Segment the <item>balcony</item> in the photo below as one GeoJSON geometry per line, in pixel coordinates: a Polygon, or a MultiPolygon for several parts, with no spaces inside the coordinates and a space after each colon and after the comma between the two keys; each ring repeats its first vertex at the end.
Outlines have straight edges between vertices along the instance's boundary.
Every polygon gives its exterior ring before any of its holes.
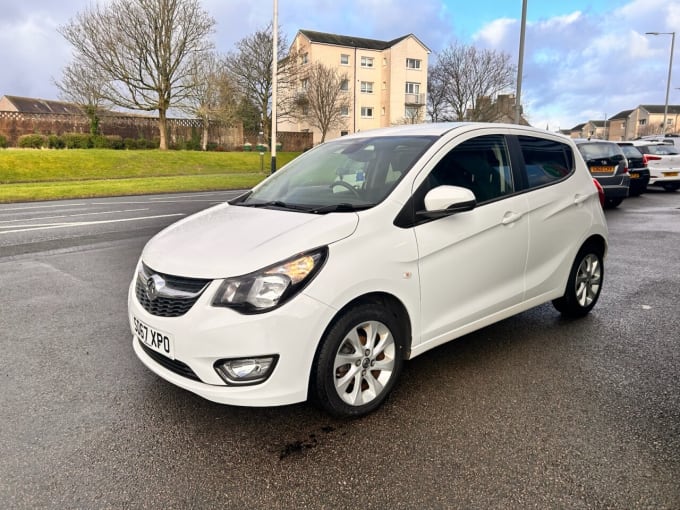
{"type": "Polygon", "coordinates": [[[421,106],[426,104],[426,94],[422,93],[415,94],[411,94],[407,93],[405,96],[405,105],[421,106]]]}

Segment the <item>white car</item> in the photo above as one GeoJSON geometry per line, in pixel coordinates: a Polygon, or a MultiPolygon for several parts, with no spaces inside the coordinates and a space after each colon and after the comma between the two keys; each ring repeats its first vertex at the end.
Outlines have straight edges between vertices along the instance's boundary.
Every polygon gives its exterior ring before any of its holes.
{"type": "Polygon", "coordinates": [[[395,384],[404,362],[444,343],[550,300],[566,316],[585,316],[594,306],[602,289],[608,233],[599,193],[574,143],[565,137],[532,128],[498,124],[423,124],[363,132],[333,140],[304,153],[243,196],[181,220],[150,239],[143,251],[129,289],[129,315],[135,353],[148,368],[167,381],[215,402],[248,406],[284,405],[311,399],[333,415],[358,416],[378,408],[395,384]]]}
{"type": "Polygon", "coordinates": [[[639,151],[643,153],[643,162],[648,166],[650,173],[650,178],[648,186],[658,186],[662,187],[667,191],[675,191],[680,189],[680,150],[673,145],[663,142],[653,142],[646,140],[636,140],[631,142],[639,151]]]}

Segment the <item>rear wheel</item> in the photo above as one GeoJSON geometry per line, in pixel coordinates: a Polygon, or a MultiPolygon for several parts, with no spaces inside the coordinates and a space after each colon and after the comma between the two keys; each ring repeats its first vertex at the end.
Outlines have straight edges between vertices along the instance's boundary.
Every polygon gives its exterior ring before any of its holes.
{"type": "Polygon", "coordinates": [[[553,301],[554,307],[566,317],[582,317],[589,313],[598,300],[602,287],[604,275],[603,254],[594,246],[586,245],[578,252],[569,275],[565,292],[563,296],[553,301]]]}
{"type": "Polygon", "coordinates": [[[320,346],[311,376],[310,395],[317,405],[333,415],[347,417],[364,415],[379,407],[391,391],[400,373],[403,364],[402,353],[403,341],[397,320],[390,310],[379,304],[367,304],[352,308],[342,315],[328,331],[320,346]]]}

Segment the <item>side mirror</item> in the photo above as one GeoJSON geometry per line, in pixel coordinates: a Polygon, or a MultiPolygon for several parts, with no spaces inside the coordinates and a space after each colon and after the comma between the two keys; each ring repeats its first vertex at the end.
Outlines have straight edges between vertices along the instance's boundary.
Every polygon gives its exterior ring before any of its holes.
{"type": "Polygon", "coordinates": [[[424,199],[425,207],[425,211],[418,211],[418,214],[430,218],[437,218],[451,215],[460,212],[472,210],[476,205],[476,199],[472,191],[466,188],[461,187],[444,185],[434,188],[427,193],[424,199]]]}

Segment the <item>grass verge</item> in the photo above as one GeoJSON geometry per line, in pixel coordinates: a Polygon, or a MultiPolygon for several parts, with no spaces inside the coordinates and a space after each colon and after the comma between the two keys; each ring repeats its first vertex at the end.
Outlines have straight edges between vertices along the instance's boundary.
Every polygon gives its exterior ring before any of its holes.
{"type": "MultiPolygon", "coordinates": [[[[271,153],[266,153],[261,157],[259,153],[134,150],[119,151],[106,149],[70,150],[19,150],[9,149],[0,151],[0,203],[163,193],[251,188],[269,175],[271,153]]],[[[277,168],[281,167],[299,154],[286,152],[277,154],[277,168]]]]}

